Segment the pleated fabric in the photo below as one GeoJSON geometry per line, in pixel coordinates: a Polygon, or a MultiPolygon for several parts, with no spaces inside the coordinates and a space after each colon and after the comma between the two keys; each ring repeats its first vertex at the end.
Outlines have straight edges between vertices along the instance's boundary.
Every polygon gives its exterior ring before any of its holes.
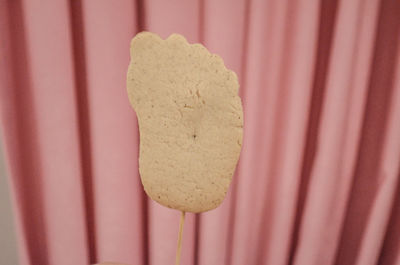
{"type": "Polygon", "coordinates": [[[136,33],[145,30],[154,32],[165,38],[174,33],[181,33],[191,43],[199,42],[224,59],[226,66],[237,73],[244,110],[244,136],[242,153],[227,197],[219,208],[202,214],[187,214],[184,232],[181,264],[210,265],[400,265],[400,2],[396,0],[189,0],[117,0],[54,1],[46,0],[1,0],[0,8],[0,121],[12,193],[21,265],[82,265],[113,261],[134,265],[161,265],[174,263],[180,213],[153,202],[143,192],[138,170],[139,135],[136,116],[129,104],[126,92],[126,73],[129,62],[129,42],[136,33]]]}

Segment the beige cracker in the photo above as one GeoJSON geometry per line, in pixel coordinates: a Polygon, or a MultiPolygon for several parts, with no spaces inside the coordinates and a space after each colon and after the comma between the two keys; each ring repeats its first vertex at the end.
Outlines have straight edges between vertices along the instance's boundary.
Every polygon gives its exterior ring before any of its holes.
{"type": "Polygon", "coordinates": [[[235,170],[242,144],[243,124],[243,114],[241,100],[238,94],[239,85],[236,74],[224,66],[222,59],[199,44],[190,45],[182,35],[173,34],[164,40],[155,34],[147,32],[136,34],[131,43],[131,60],[128,71],[127,84],[129,99],[137,115],[140,133],[140,146],[139,167],[142,183],[147,194],[154,200],[165,206],[187,212],[202,212],[216,208],[223,201],[235,170]]]}

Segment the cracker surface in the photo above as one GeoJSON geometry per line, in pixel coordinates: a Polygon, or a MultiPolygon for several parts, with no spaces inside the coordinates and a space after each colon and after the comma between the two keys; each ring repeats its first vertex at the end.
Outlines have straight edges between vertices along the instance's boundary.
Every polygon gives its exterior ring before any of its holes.
{"type": "Polygon", "coordinates": [[[241,100],[238,94],[239,84],[235,73],[227,69],[219,56],[212,54],[201,44],[189,44],[183,36],[174,33],[165,40],[150,32],[141,32],[132,39],[130,49],[131,59],[127,76],[127,89],[130,102],[137,114],[140,136],[139,169],[142,183],[147,194],[154,200],[167,207],[188,212],[202,212],[216,208],[223,201],[235,170],[242,144],[243,126],[243,114],[241,100]]]}

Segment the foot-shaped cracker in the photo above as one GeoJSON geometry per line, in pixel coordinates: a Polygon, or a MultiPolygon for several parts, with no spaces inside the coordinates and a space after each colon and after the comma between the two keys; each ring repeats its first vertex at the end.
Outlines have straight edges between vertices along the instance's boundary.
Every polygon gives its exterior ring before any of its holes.
{"type": "Polygon", "coordinates": [[[231,181],[241,151],[243,128],[243,112],[238,90],[239,85],[235,73],[227,69],[219,56],[210,53],[200,44],[189,45],[183,36],[173,34],[165,40],[152,33],[142,32],[133,38],[130,49],[131,57],[127,79],[127,88],[130,101],[137,115],[140,133],[140,146],[139,167],[142,183],[147,194],[154,200],[165,206],[183,211],[194,212],[202,212],[216,208],[223,200],[231,181]]]}

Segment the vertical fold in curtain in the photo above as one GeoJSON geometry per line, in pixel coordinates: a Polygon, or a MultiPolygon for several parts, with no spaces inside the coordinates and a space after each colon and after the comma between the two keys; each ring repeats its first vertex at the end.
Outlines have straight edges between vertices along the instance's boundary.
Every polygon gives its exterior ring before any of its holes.
{"type": "Polygon", "coordinates": [[[257,259],[258,233],[249,227],[261,228],[261,213],[264,203],[269,204],[264,198],[265,194],[270,194],[268,186],[269,178],[266,178],[266,174],[258,174],[261,170],[266,171],[270,149],[269,147],[272,130],[268,130],[273,126],[274,109],[278,90],[271,87],[277,87],[279,66],[281,62],[281,50],[283,46],[283,30],[285,26],[285,0],[279,3],[263,1],[261,5],[255,1],[248,1],[246,11],[246,30],[244,53],[242,64],[241,85],[241,93],[244,110],[244,132],[243,147],[236,177],[233,182],[234,188],[234,202],[231,217],[232,226],[228,232],[231,236],[227,264],[255,263],[257,259]],[[239,239],[244,243],[238,248],[239,239]],[[275,37],[268,40],[275,32],[275,37]],[[254,154],[255,149],[260,151],[254,154]],[[261,191],[262,186],[265,190],[261,191]]]}
{"type": "Polygon", "coordinates": [[[144,229],[143,192],[138,172],[138,132],[135,114],[129,104],[126,93],[126,70],[129,63],[129,42],[136,32],[141,21],[137,18],[138,8],[134,1],[82,1],[82,29],[84,33],[83,40],[86,81],[87,105],[87,127],[90,133],[82,142],[88,142],[90,158],[93,211],[94,240],[95,256],[91,262],[117,261],[129,264],[143,264],[147,260],[144,229]]]}
{"type": "Polygon", "coordinates": [[[305,202],[310,180],[310,173],[316,152],[317,148],[317,141],[316,137],[320,128],[320,119],[324,93],[329,61],[331,57],[332,38],[335,24],[336,12],[338,4],[338,1],[322,1],[320,5],[318,32],[318,40],[316,50],[316,56],[314,68],[314,75],[313,79],[311,100],[310,104],[308,126],[305,146],[303,154],[303,159],[299,185],[297,208],[294,222],[290,254],[289,259],[289,264],[293,264],[295,251],[298,245],[299,237],[299,227],[304,208],[305,202]]]}
{"type": "Polygon", "coordinates": [[[231,264],[286,264],[290,248],[291,232],[297,198],[297,189],[304,145],[311,91],[313,68],[315,60],[315,49],[317,40],[319,5],[319,1],[300,1],[294,4],[284,1],[255,1],[251,3],[248,43],[246,54],[247,59],[244,91],[245,131],[244,147],[239,168],[236,199],[237,213],[234,217],[233,240],[231,264]]]}
{"type": "Polygon", "coordinates": [[[88,264],[88,257],[81,167],[77,105],[74,78],[73,52],[68,7],[68,1],[48,2],[44,4],[39,1],[1,1],[2,11],[7,13],[2,17],[1,39],[5,45],[1,45],[1,54],[7,60],[1,60],[1,72],[5,78],[1,80],[1,105],[2,133],[5,140],[5,146],[14,197],[14,207],[18,221],[17,226],[19,238],[21,264],[88,264]]]}
{"type": "Polygon", "coordinates": [[[394,164],[394,160],[397,154],[397,163],[400,162],[399,156],[400,148],[398,139],[400,135],[392,132],[400,126],[391,123],[391,118],[396,119],[393,115],[397,115],[397,110],[391,108],[396,106],[397,102],[393,102],[393,95],[396,89],[395,78],[397,60],[399,56],[400,16],[399,17],[400,1],[385,0],[381,2],[374,50],[374,54],[370,64],[371,68],[368,86],[367,99],[362,128],[362,136],[359,143],[358,156],[345,217],[338,250],[336,264],[352,264],[363,265],[376,264],[379,254],[379,250],[383,240],[384,231],[389,217],[398,178],[398,165],[394,164]]]}
{"type": "Polygon", "coordinates": [[[80,1],[70,1],[70,16],[73,50],[73,54],[75,77],[75,86],[77,102],[77,110],[79,122],[79,136],[81,151],[81,157],[82,177],[84,197],[84,203],[86,211],[87,244],[88,246],[89,261],[92,262],[96,259],[95,238],[95,230],[93,200],[93,178],[91,162],[90,143],[89,139],[90,135],[88,104],[86,73],[85,52],[82,10],[82,5],[80,1]]]}
{"type": "MultiPolygon", "coordinates": [[[[324,94],[319,132],[317,138],[317,149],[312,167],[303,213],[299,228],[299,236],[295,255],[294,264],[336,264],[336,254],[339,247],[339,242],[356,165],[358,160],[361,136],[365,133],[362,126],[365,113],[370,79],[377,21],[379,9],[379,1],[340,1],[337,11],[331,58],[329,64],[324,94]]],[[[337,264],[352,264],[352,263],[339,263],[337,264]]]]}
{"type": "Polygon", "coordinates": [[[1,86],[0,95],[1,103],[2,135],[4,144],[8,175],[12,176],[10,180],[13,198],[12,198],[15,216],[18,240],[20,263],[25,264],[30,264],[30,260],[34,258],[46,264],[47,260],[45,245],[44,223],[41,218],[43,210],[42,199],[34,199],[36,193],[41,189],[37,179],[37,163],[34,159],[34,151],[36,147],[34,126],[28,122],[33,117],[33,110],[31,101],[32,93],[31,89],[28,85],[28,79],[30,75],[27,68],[27,60],[25,35],[22,30],[24,22],[21,1],[10,2],[2,1],[0,5],[0,32],[3,45],[0,46],[2,57],[0,61],[1,86]],[[17,69],[23,70],[25,78],[19,78],[17,69]],[[23,178],[25,172],[31,172],[31,176],[27,179],[23,178]],[[35,230],[31,231],[30,226],[36,226],[35,230]],[[23,104],[24,108],[20,108],[17,103],[23,104]],[[31,249],[30,245],[36,245],[35,249],[31,249]],[[30,136],[24,138],[24,132],[30,136]]]}
{"type": "MultiPolygon", "coordinates": [[[[392,237],[397,237],[397,242],[399,233],[394,227],[399,227],[399,221],[398,217],[400,210],[399,206],[400,190],[400,119],[400,54],[398,53],[393,59],[394,65],[390,65],[394,68],[385,72],[393,74],[392,78],[389,78],[387,82],[391,83],[390,97],[386,98],[386,124],[383,126],[384,130],[382,133],[383,139],[378,168],[375,173],[377,179],[374,186],[376,189],[375,201],[370,204],[371,209],[368,214],[359,245],[358,255],[350,254],[347,257],[356,257],[356,264],[396,264],[400,262],[400,248],[392,237]],[[394,244],[389,246],[385,244],[394,244]]],[[[398,40],[395,44],[398,52],[400,46],[398,40]]],[[[356,235],[351,235],[351,237],[355,237],[359,231],[355,230],[356,235]]],[[[357,185],[356,180],[353,186],[357,185]]],[[[370,96],[373,94],[371,90],[370,96]]]]}

